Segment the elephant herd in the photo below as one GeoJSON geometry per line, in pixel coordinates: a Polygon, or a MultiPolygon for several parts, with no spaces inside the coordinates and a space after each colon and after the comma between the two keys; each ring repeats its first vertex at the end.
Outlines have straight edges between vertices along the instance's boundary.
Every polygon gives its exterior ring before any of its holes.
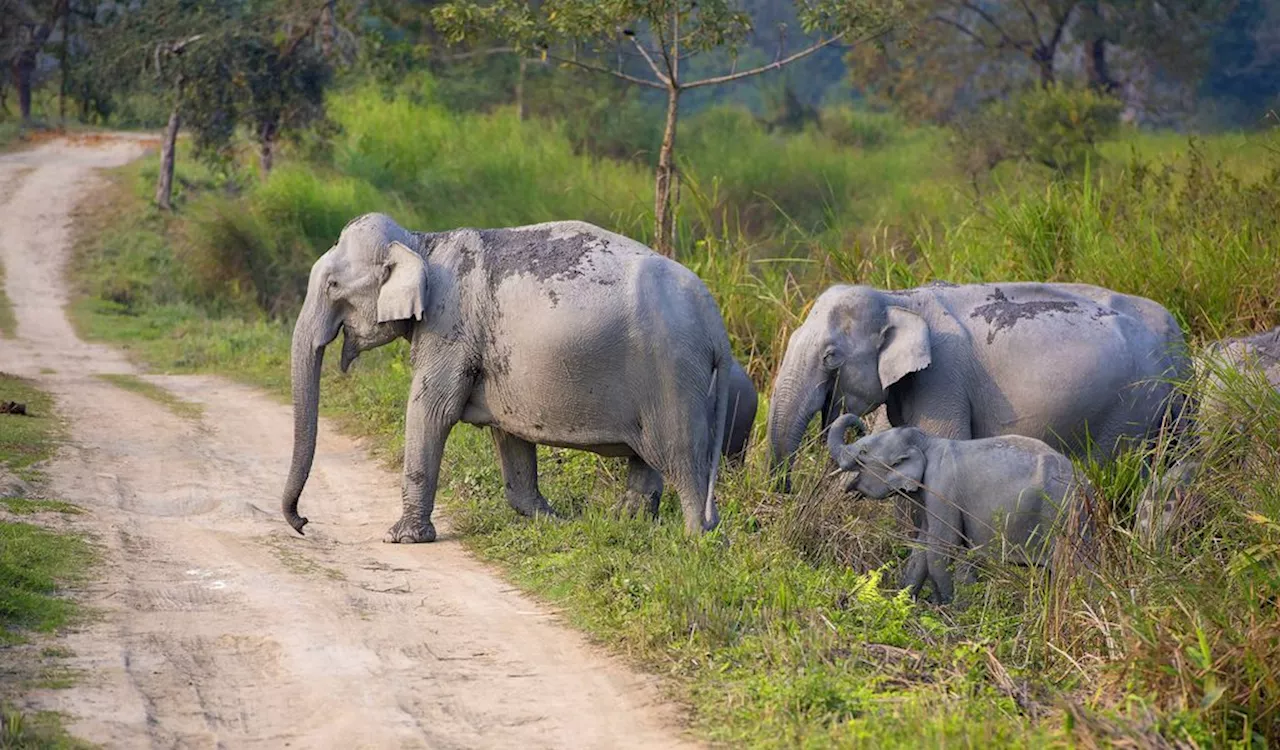
{"type": "MultiPolygon", "coordinates": [[[[411,344],[401,516],[384,537],[388,543],[429,542],[435,538],[432,514],[445,442],[456,422],[490,427],[509,504],[523,515],[556,514],[538,488],[537,444],[588,450],[630,462],[622,508],[655,514],[665,483],[678,494],[688,532],[711,530],[720,521],[713,491],[721,457],[741,461],[756,413],[757,397],[751,381],[733,356],[718,305],[697,274],[635,241],[583,222],[561,221],[513,228],[425,233],[408,231],[383,214],[365,214],[351,221],[314,265],[292,340],[291,372],[295,427],[293,453],[282,502],[285,518],[300,534],[307,521],[297,510],[315,452],[321,364],[326,347],[342,332],[342,371],[362,352],[405,337],[411,344]]],[[[910,497],[914,534],[922,543],[908,564],[904,583],[918,592],[927,579],[939,601],[951,595],[946,547],[979,547],[993,538],[994,526],[1039,562],[1047,523],[1075,493],[1070,457],[1110,458],[1184,425],[1181,392],[1174,385],[1191,367],[1181,329],[1167,310],[1151,300],[1080,284],[1002,283],[959,285],[938,283],[893,292],[839,284],[822,293],[788,343],[769,399],[767,429],[772,469],[782,489],[790,488],[792,461],[817,414],[848,488],[870,497],[910,497]],[[844,444],[844,432],[883,405],[893,429],[844,444]]]]}

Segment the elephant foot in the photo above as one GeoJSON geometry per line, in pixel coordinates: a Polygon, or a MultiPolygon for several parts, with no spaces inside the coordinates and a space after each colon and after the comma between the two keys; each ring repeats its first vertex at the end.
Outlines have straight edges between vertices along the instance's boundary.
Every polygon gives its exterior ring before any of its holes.
{"type": "Polygon", "coordinates": [[[436,541],[436,531],[433,524],[429,520],[424,521],[419,518],[406,515],[394,524],[384,537],[383,542],[388,543],[402,544],[415,543],[426,543],[436,541]]]}
{"type": "Polygon", "coordinates": [[[526,517],[532,518],[545,517],[555,519],[564,519],[565,515],[556,510],[545,498],[539,498],[537,502],[524,505],[516,508],[517,512],[526,517]]]}
{"type": "Polygon", "coordinates": [[[660,497],[652,497],[633,490],[627,490],[614,506],[614,512],[619,516],[624,516],[634,518],[638,517],[643,513],[654,519],[658,516],[660,497]]]}

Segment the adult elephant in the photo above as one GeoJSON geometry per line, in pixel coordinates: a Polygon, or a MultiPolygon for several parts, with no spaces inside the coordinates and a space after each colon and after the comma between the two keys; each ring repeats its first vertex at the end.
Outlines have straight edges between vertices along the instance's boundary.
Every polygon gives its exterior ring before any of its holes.
{"type": "Polygon", "coordinates": [[[1160,428],[1167,407],[1180,400],[1171,381],[1188,373],[1182,329],[1164,307],[1150,300],[1083,284],[1009,283],[961,285],[936,283],[908,290],[884,291],[862,286],[835,285],[819,296],[804,323],[792,334],[773,387],[767,421],[774,467],[789,490],[791,462],[813,415],[822,412],[824,429],[834,415],[844,412],[865,415],[883,403],[892,426],[911,425],[939,438],[964,439],[1016,434],[1041,439],[1068,455],[1081,456],[1091,443],[1098,458],[1113,457],[1129,440],[1147,438],[1160,428]]]}
{"type": "Polygon", "coordinates": [[[344,372],[361,352],[403,337],[410,341],[412,381],[406,415],[402,515],[383,540],[396,543],[433,541],[436,533],[431,519],[444,444],[454,423],[490,426],[500,462],[507,500],[522,515],[554,514],[537,484],[536,443],[630,457],[629,493],[663,476],[677,489],[690,533],[713,528],[719,519],[712,493],[728,410],[732,356],[720,312],[704,284],[690,270],[634,241],[583,222],[555,222],[514,228],[423,233],[409,232],[383,214],[365,214],[346,225],[335,245],[315,262],[292,342],[292,384],[295,421],[293,455],[282,502],[285,518],[300,534],[307,521],[296,509],[314,457],[321,364],[325,347],[344,332],[340,364],[344,372]]]}

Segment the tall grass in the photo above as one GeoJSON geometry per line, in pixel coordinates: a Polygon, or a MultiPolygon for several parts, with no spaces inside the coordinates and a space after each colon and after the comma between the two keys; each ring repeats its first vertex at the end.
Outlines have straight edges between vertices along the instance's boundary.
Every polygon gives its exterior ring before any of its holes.
{"type": "MultiPolygon", "coordinates": [[[[760,439],[745,470],[728,470],[719,488],[724,526],[705,540],[684,540],[673,502],[657,525],[614,519],[603,511],[621,491],[619,462],[570,451],[540,450],[545,492],[575,521],[523,523],[506,506],[492,452],[479,429],[459,428],[448,445],[444,503],[468,542],[529,589],[560,604],[568,618],[654,671],[674,676],[702,734],[737,745],[794,746],[1040,745],[1055,741],[1084,744],[1257,746],[1280,742],[1280,524],[1280,395],[1234,389],[1232,424],[1248,423],[1247,441],[1210,429],[1200,442],[1209,468],[1191,486],[1209,510],[1175,537],[1148,539],[1133,529],[1134,507],[1146,484],[1139,455],[1108,467],[1086,467],[1099,493],[1099,552],[1094,567],[1060,575],[994,564],[947,609],[908,601],[891,586],[906,549],[892,506],[852,502],[824,482],[821,450],[802,454],[796,495],[774,496],[764,480],[760,439]]],[[[789,335],[818,291],[837,281],[901,288],[935,279],[1084,281],[1149,296],[1170,307],[1197,341],[1279,324],[1280,159],[1253,141],[1247,166],[1231,152],[1234,136],[1189,149],[1184,140],[1130,135],[1078,183],[1033,179],[1030,172],[979,198],[968,196],[948,167],[945,133],[904,129],[837,138],[832,127],[781,136],[728,109],[695,117],[682,132],[681,258],[703,278],[719,301],[737,353],[764,387],[789,335]]],[[[384,210],[417,230],[583,218],[644,239],[649,221],[649,173],[640,165],[575,154],[562,126],[509,115],[459,115],[435,104],[429,87],[392,96],[370,88],[341,94],[331,105],[341,133],[322,154],[281,167],[266,181],[229,196],[197,171],[186,173],[193,197],[173,219],[146,209],[139,193],[120,192],[88,226],[79,268],[89,292],[77,315],[90,334],[126,343],[160,367],[224,372],[287,392],[288,316],[297,306],[311,261],[359,211],[384,210]]],[[[365,355],[349,378],[326,366],[322,407],[394,459],[402,448],[403,408],[409,380],[402,342],[365,355]]],[[[883,121],[848,126],[874,133],[883,121]]]]}

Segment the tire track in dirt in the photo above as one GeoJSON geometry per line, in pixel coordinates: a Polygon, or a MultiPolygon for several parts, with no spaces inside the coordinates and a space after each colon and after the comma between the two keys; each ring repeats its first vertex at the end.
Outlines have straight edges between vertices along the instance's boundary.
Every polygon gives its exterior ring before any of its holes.
{"type": "Polygon", "coordinates": [[[276,507],[288,464],[293,430],[290,409],[247,387],[207,376],[142,376],[204,410],[200,420],[179,417],[153,401],[103,380],[98,374],[136,372],[120,352],[78,340],[63,313],[71,208],[95,183],[94,171],[136,159],[145,144],[126,137],[59,142],[0,157],[0,183],[10,183],[0,214],[0,256],[18,321],[17,339],[0,340],[0,370],[32,378],[55,396],[71,437],[49,469],[52,494],[89,510],[74,522],[98,539],[106,554],[101,577],[83,596],[104,617],[65,638],[84,677],[73,689],[35,692],[31,707],[65,711],[75,734],[110,747],[686,747],[676,710],[662,702],[655,682],[619,666],[468,556],[444,524],[439,543],[413,546],[383,545],[380,536],[399,511],[399,479],[378,467],[358,444],[323,425],[305,501],[314,520],[303,539],[289,532],[276,507]]]}

